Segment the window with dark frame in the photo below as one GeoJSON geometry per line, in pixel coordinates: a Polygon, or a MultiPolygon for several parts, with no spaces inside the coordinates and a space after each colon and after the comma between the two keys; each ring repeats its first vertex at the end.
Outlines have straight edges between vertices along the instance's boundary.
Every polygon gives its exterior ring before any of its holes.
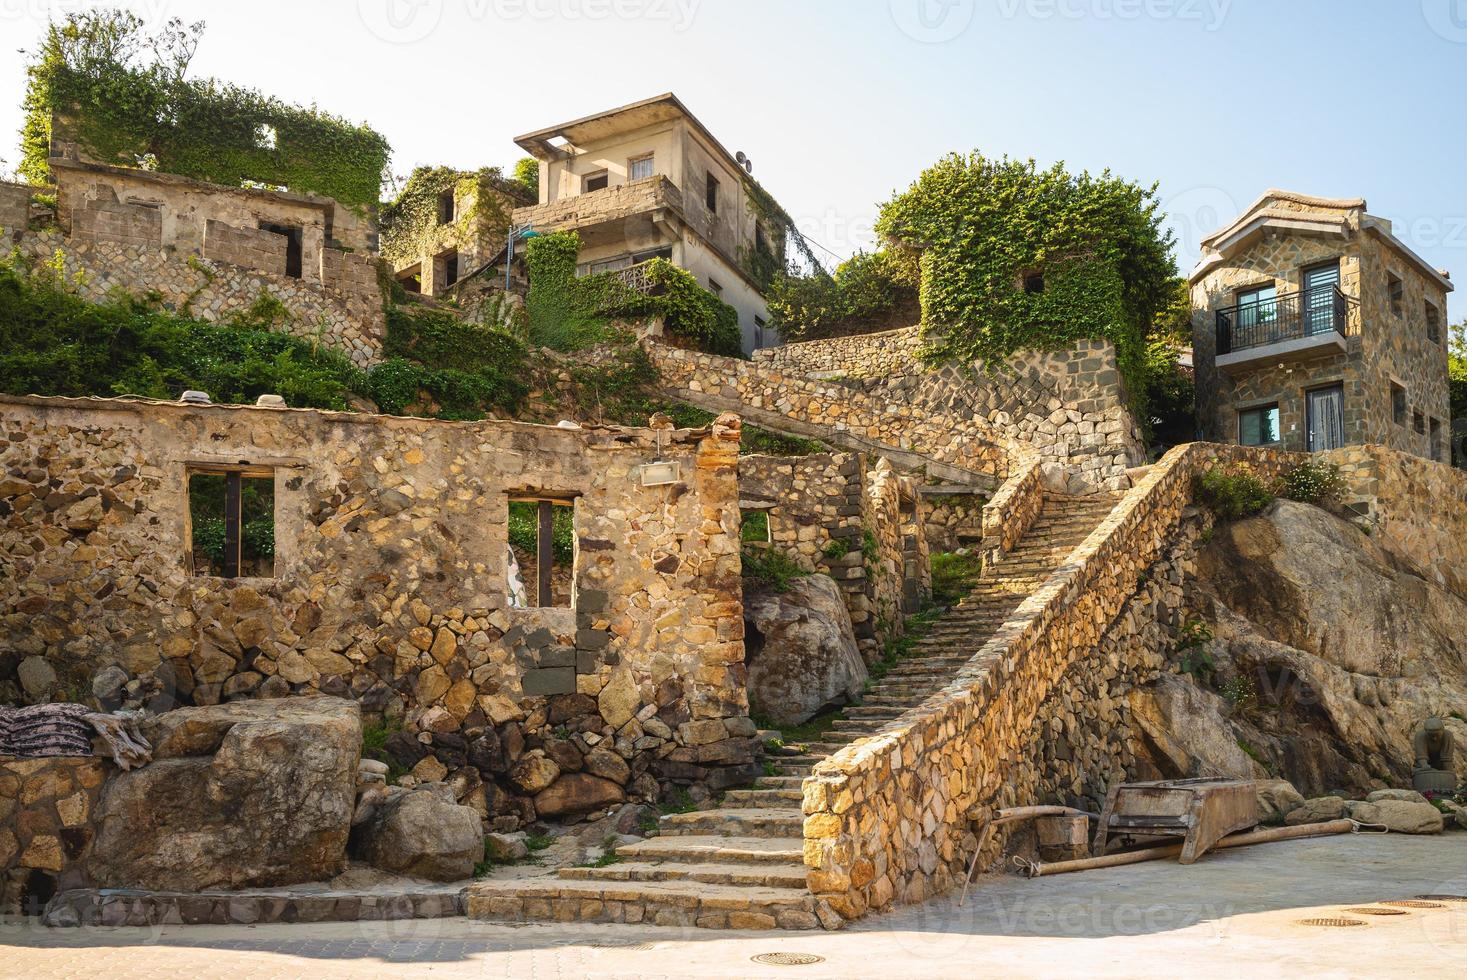
{"type": "Polygon", "coordinates": [[[1407,423],[1407,417],[1408,411],[1406,391],[1404,387],[1391,381],[1390,389],[1393,421],[1397,425],[1404,427],[1407,423]]]}
{"type": "Polygon", "coordinates": [[[189,511],[187,543],[191,575],[226,578],[251,577],[273,578],[275,549],[274,470],[268,467],[210,467],[189,468],[187,476],[189,511]]]}
{"type": "Polygon", "coordinates": [[[706,179],[705,202],[708,211],[713,214],[718,214],[718,209],[719,181],[711,172],[707,172],[706,179]]]}
{"type": "Polygon", "coordinates": [[[459,255],[457,250],[450,250],[441,254],[438,259],[441,269],[441,281],[444,286],[451,286],[459,280],[459,255]]]}
{"type": "Polygon", "coordinates": [[[1404,284],[1401,278],[1387,271],[1388,283],[1388,296],[1391,313],[1399,318],[1404,312],[1404,284]]]}
{"type": "Polygon", "coordinates": [[[456,218],[456,209],[455,192],[452,188],[441,192],[438,199],[438,224],[443,225],[451,224],[456,218]]]}
{"type": "Polygon", "coordinates": [[[711,277],[708,281],[708,289],[716,298],[721,298],[723,293],[723,286],[711,277]]]}
{"type": "Polygon", "coordinates": [[[1280,440],[1280,413],[1278,404],[1272,404],[1239,411],[1239,443],[1248,446],[1263,446],[1277,444],[1280,440]]]}
{"type": "Polygon", "coordinates": [[[1428,341],[1439,345],[1442,341],[1441,320],[1441,314],[1437,306],[1429,301],[1425,301],[1424,308],[1428,341]]]}
{"type": "Polygon", "coordinates": [[[609,173],[605,170],[601,170],[587,175],[584,180],[583,190],[588,193],[599,190],[606,189],[609,185],[609,173]]]}
{"type": "Polygon", "coordinates": [[[506,594],[510,608],[568,608],[572,605],[575,569],[575,497],[515,495],[508,498],[508,545],[506,557],[506,594]]]}
{"type": "Polygon", "coordinates": [[[1417,434],[1426,434],[1425,416],[1422,412],[1417,411],[1413,413],[1413,428],[1417,434]]]}

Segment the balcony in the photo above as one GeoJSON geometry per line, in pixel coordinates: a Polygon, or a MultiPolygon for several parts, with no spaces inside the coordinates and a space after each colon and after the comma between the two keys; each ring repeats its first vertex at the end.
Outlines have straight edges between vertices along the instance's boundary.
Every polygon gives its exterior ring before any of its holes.
{"type": "Polygon", "coordinates": [[[633,219],[645,219],[649,226],[665,213],[681,220],[684,211],[680,189],[664,175],[655,175],[650,178],[565,197],[545,204],[515,209],[511,218],[517,227],[532,227],[541,233],[571,228],[580,232],[584,246],[590,247],[624,238],[631,230],[626,223],[633,219]]]}
{"type": "Polygon", "coordinates": [[[1217,367],[1224,369],[1271,361],[1300,360],[1346,351],[1350,301],[1337,286],[1299,292],[1270,299],[1246,303],[1218,311],[1216,317],[1217,367]]]}

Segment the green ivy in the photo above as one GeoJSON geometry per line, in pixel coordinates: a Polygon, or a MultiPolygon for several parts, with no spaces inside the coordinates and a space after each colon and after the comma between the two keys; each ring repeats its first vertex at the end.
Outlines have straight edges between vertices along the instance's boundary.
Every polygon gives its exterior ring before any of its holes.
{"type": "Polygon", "coordinates": [[[505,179],[498,168],[492,167],[466,172],[447,167],[422,167],[415,168],[394,200],[383,205],[379,218],[381,256],[395,265],[409,264],[442,245],[444,226],[439,224],[439,201],[444,192],[452,190],[458,200],[472,194],[473,204],[455,217],[451,225],[455,240],[461,243],[485,239],[503,243],[509,231],[512,207],[534,203],[521,183],[505,179]]]}
{"type": "Polygon", "coordinates": [[[531,337],[539,344],[559,350],[577,350],[606,339],[611,322],[651,316],[662,316],[668,333],[705,352],[739,357],[742,344],[736,310],[704,289],[691,274],[661,258],[645,263],[651,292],[642,293],[626,285],[615,272],[578,277],[575,271],[582,241],[574,231],[563,231],[531,238],[526,247],[526,262],[531,288],[526,306],[531,337]]]}
{"type": "Polygon", "coordinates": [[[893,329],[914,324],[920,319],[916,267],[894,251],[859,253],[840,265],[832,276],[821,273],[801,276],[779,275],[772,279],[767,298],[771,324],[789,341],[808,340],[893,329]]]}
{"type": "Polygon", "coordinates": [[[228,186],[261,185],[324,195],[360,209],[376,206],[390,149],[384,137],[364,124],[355,124],[312,107],[293,106],[258,92],[213,79],[189,79],[184,76],[202,30],[202,22],[186,27],[175,19],[158,32],[149,33],[143,21],[129,12],[102,10],[69,14],[62,22],[52,24],[28,68],[28,85],[24,101],[21,173],[34,183],[49,182],[48,159],[54,119],[65,123],[63,137],[77,140],[95,159],[124,166],[141,166],[228,186]]]}
{"type": "Polygon", "coordinates": [[[915,183],[881,208],[877,233],[920,260],[922,320],[934,360],[981,361],[996,367],[1022,349],[1055,350],[1088,338],[1106,338],[1115,345],[1120,369],[1134,412],[1145,414],[1144,341],[1152,322],[1172,299],[1175,270],[1170,232],[1164,232],[1156,191],[1111,175],[1070,174],[1061,163],[1041,172],[1032,160],[989,159],[976,152],[968,156],[951,154],[923,172],[915,183]],[[1025,278],[1032,273],[1043,277],[1041,289],[1025,290],[1025,278]]]}

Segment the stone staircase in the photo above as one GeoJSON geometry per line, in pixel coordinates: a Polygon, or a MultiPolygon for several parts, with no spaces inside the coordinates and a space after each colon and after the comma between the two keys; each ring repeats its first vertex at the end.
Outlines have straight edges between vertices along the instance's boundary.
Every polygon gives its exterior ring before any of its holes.
{"type": "Polygon", "coordinates": [[[856,705],[847,708],[820,740],[794,747],[795,753],[770,756],[776,772],[759,780],[753,788],[728,791],[718,808],[663,816],[657,837],[617,848],[618,862],[602,867],[564,868],[552,876],[478,883],[467,890],[467,915],[479,919],[625,922],[740,929],[792,929],[837,928],[842,919],[828,909],[819,909],[806,886],[801,783],[817,762],[858,740],[876,733],[945,685],[1040,583],[1049,577],[1113,508],[1121,495],[1069,496],[1048,495],[1042,511],[1011,555],[985,570],[974,591],[942,616],[856,705]]]}

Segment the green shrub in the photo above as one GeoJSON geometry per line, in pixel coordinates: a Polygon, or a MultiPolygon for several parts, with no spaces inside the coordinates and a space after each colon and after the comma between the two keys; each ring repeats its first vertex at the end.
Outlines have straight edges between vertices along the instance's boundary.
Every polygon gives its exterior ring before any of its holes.
{"type": "Polygon", "coordinates": [[[740,531],[740,541],[757,543],[768,542],[770,537],[769,515],[767,511],[758,510],[746,512],[743,516],[740,531]]]}
{"type": "Polygon", "coordinates": [[[930,555],[932,587],[932,601],[939,605],[950,605],[959,601],[971,592],[982,573],[982,559],[977,553],[949,553],[943,552],[930,555]]]}
{"type": "Polygon", "coordinates": [[[771,547],[745,547],[742,554],[743,579],[746,590],[767,590],[782,593],[787,591],[795,578],[807,576],[811,574],[797,564],[783,552],[771,547]]]}
{"type": "Polygon", "coordinates": [[[1214,634],[1210,627],[1202,620],[1195,618],[1190,618],[1178,629],[1174,652],[1179,661],[1180,668],[1184,673],[1201,678],[1209,678],[1215,672],[1216,666],[1210,647],[1214,634]]]}
{"type": "MultiPolygon", "coordinates": [[[[509,504],[508,527],[508,538],[510,544],[533,555],[537,552],[538,540],[538,508],[536,502],[514,501],[509,504]]],[[[553,517],[552,537],[554,558],[557,563],[568,565],[573,559],[575,534],[572,507],[555,505],[552,509],[553,517]]]]}
{"type": "Polygon", "coordinates": [[[1266,508],[1275,498],[1262,481],[1252,474],[1243,470],[1232,471],[1214,466],[1196,480],[1196,495],[1219,518],[1225,520],[1236,520],[1256,515],[1266,508]]]}
{"type": "Polygon", "coordinates": [[[1283,475],[1278,481],[1277,490],[1278,495],[1290,500],[1313,505],[1323,505],[1338,499],[1344,491],[1345,483],[1338,466],[1311,460],[1300,464],[1283,475]]]}

